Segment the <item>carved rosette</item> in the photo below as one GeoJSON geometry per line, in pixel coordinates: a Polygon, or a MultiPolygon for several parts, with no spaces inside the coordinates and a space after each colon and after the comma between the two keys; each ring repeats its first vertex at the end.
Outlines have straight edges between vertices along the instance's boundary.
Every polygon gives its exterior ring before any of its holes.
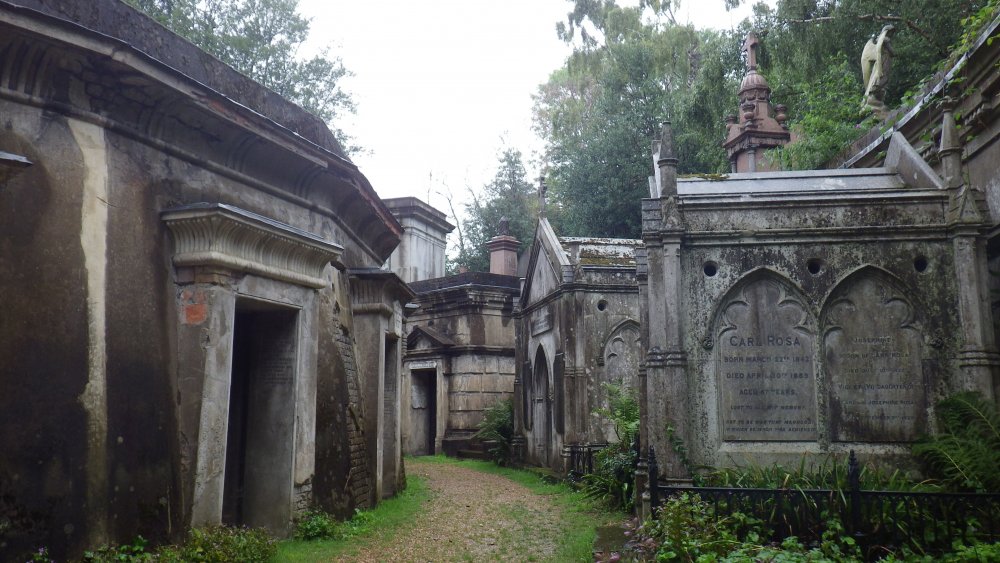
{"type": "Polygon", "coordinates": [[[328,264],[338,261],[343,251],[343,247],[291,226],[239,208],[223,204],[200,203],[164,211],[161,216],[173,235],[174,245],[173,263],[177,267],[211,267],[252,274],[317,289],[329,284],[323,273],[328,264]]]}

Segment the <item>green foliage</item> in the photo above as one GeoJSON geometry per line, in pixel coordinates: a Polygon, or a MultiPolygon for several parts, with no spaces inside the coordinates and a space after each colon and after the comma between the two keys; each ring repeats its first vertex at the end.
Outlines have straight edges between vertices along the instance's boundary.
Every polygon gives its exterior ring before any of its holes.
{"type": "Polygon", "coordinates": [[[863,561],[853,539],[845,534],[836,521],[832,521],[830,530],[824,534],[824,538],[818,547],[807,547],[794,536],[786,538],[780,545],[757,545],[751,542],[745,542],[738,548],[719,559],[719,563],[747,563],[763,561],[778,563],[842,563],[863,561]]]}
{"type": "Polygon", "coordinates": [[[296,521],[295,539],[308,541],[315,540],[344,540],[364,533],[374,521],[375,517],[371,511],[356,510],[351,519],[344,521],[340,521],[330,514],[318,509],[311,509],[296,521]]]}
{"type": "Polygon", "coordinates": [[[627,511],[631,511],[635,501],[635,466],[637,461],[636,448],[639,425],[639,406],[633,390],[620,384],[606,383],[602,384],[608,395],[608,406],[596,409],[594,413],[609,420],[613,423],[618,440],[595,454],[594,459],[594,472],[582,476],[582,488],[585,495],[589,498],[602,501],[612,508],[627,511]]]}
{"type": "Polygon", "coordinates": [[[936,409],[939,425],[939,433],[924,439],[913,446],[913,452],[925,465],[929,474],[943,482],[948,486],[960,490],[987,491],[1000,491],[1000,415],[995,404],[986,400],[976,393],[964,391],[939,402],[936,409]]]}
{"type": "MultiPolygon", "coordinates": [[[[714,469],[701,476],[706,486],[749,488],[817,489],[847,490],[849,486],[846,460],[832,456],[824,458],[819,464],[807,463],[807,458],[803,457],[797,467],[789,468],[776,464],[768,466],[753,465],[714,469]]],[[[876,466],[866,464],[861,467],[860,476],[861,489],[872,490],[913,491],[932,492],[941,489],[932,483],[924,481],[915,481],[905,473],[897,469],[888,472],[876,466]]]]}
{"type": "Polygon", "coordinates": [[[49,553],[47,548],[43,546],[34,551],[30,555],[31,559],[29,561],[33,563],[52,563],[55,561],[50,558],[49,553]]]}
{"type": "Polygon", "coordinates": [[[484,420],[479,424],[477,433],[473,437],[492,443],[489,451],[495,463],[502,466],[510,463],[511,455],[511,441],[513,437],[514,423],[513,402],[509,399],[502,399],[484,411],[484,420]]]}
{"type": "Polygon", "coordinates": [[[295,539],[308,540],[327,539],[335,536],[339,522],[333,516],[326,512],[319,509],[310,509],[297,519],[296,524],[295,539]]]}
{"type": "Polygon", "coordinates": [[[494,178],[477,193],[472,192],[472,202],[465,206],[466,218],[462,223],[460,246],[456,263],[467,267],[471,271],[489,271],[489,254],[486,244],[489,240],[498,235],[501,219],[508,219],[510,235],[518,239],[520,253],[533,239],[536,221],[537,191],[528,180],[520,150],[508,147],[499,152],[497,170],[494,178]]]}
{"type": "Polygon", "coordinates": [[[182,546],[162,548],[157,554],[157,561],[173,563],[225,563],[235,561],[250,563],[265,563],[274,557],[277,552],[276,542],[262,529],[257,529],[218,526],[206,528],[195,528],[190,531],[187,541],[182,546]]]}
{"type": "Polygon", "coordinates": [[[140,563],[154,561],[154,555],[146,551],[147,541],[140,535],[131,543],[118,546],[105,546],[93,551],[85,551],[82,561],[90,563],[111,563],[115,562],[130,563],[140,563]]]}
{"type": "Polygon", "coordinates": [[[940,560],[946,563],[1000,563],[1000,543],[976,543],[969,545],[960,545],[953,553],[944,555],[940,560]]]}
{"type": "Polygon", "coordinates": [[[351,144],[352,139],[334,124],[337,118],[345,113],[353,113],[355,109],[352,97],[339,86],[341,80],[349,74],[339,57],[332,57],[325,51],[309,59],[300,59],[296,53],[309,36],[310,20],[297,13],[298,0],[126,0],[170,29],[250,78],[299,105],[328,123],[337,139],[349,154],[357,152],[359,148],[351,144]]]}
{"type": "Polygon", "coordinates": [[[798,99],[801,117],[791,122],[791,128],[798,137],[794,143],[767,153],[768,158],[776,159],[784,169],[816,169],[833,158],[853,141],[875,124],[875,118],[870,114],[861,113],[863,87],[845,60],[835,64],[832,60],[830,66],[815,79],[801,86],[802,92],[798,99]]]}
{"type": "Polygon", "coordinates": [[[619,442],[632,442],[638,436],[640,411],[638,401],[634,390],[619,383],[603,383],[602,386],[607,394],[607,407],[600,407],[595,410],[595,414],[609,420],[613,423],[616,436],[619,442]]]}
{"type": "Polygon", "coordinates": [[[755,525],[744,520],[740,514],[720,518],[716,517],[711,506],[696,495],[683,493],[667,499],[657,511],[656,515],[641,526],[637,533],[640,538],[638,543],[640,551],[652,555],[655,561],[684,561],[715,560],[738,548],[742,544],[737,533],[740,528],[755,525]]]}
{"type": "Polygon", "coordinates": [[[671,24],[669,2],[642,2],[639,8],[619,7],[614,2],[578,1],[559,35],[567,41],[582,40],[563,68],[554,72],[535,96],[534,127],[547,144],[544,158],[548,165],[550,192],[555,209],[550,216],[560,232],[567,235],[639,237],[639,199],[648,197],[647,178],[652,173],[651,140],[658,134],[660,121],[669,117],[674,123],[681,172],[713,172],[726,170],[726,157],[720,146],[724,133],[722,116],[735,106],[736,78],[735,67],[739,60],[739,43],[733,36],[671,24]]]}
{"type": "Polygon", "coordinates": [[[390,539],[396,530],[416,518],[419,513],[426,508],[426,503],[432,496],[425,481],[420,476],[408,476],[406,488],[393,497],[379,502],[372,510],[356,511],[351,519],[345,522],[337,521],[332,516],[312,511],[317,518],[310,526],[314,524],[316,532],[326,534],[312,539],[302,539],[297,534],[296,539],[280,542],[278,546],[278,560],[283,562],[348,560],[347,553],[375,537],[386,540],[390,539]],[[333,530],[325,529],[328,523],[332,524],[333,530]]]}

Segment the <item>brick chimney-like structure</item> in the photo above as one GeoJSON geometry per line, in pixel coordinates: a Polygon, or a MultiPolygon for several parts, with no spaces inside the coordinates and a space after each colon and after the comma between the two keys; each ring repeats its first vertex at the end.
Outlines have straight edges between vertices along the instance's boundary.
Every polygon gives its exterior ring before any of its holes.
{"type": "Polygon", "coordinates": [[[520,244],[518,240],[509,234],[509,221],[506,217],[500,220],[500,230],[499,234],[487,242],[487,247],[490,253],[490,273],[508,276],[517,276],[517,252],[520,244]]]}

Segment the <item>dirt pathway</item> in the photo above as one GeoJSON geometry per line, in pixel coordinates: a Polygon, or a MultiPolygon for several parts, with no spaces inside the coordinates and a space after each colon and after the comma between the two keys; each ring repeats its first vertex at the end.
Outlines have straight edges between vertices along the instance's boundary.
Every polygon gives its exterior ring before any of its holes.
{"type": "Polygon", "coordinates": [[[557,539],[566,526],[561,511],[549,498],[535,494],[526,488],[505,478],[447,464],[407,459],[407,474],[425,478],[433,495],[419,515],[388,540],[374,540],[359,551],[341,560],[370,562],[513,561],[543,561],[551,558],[557,539]]]}

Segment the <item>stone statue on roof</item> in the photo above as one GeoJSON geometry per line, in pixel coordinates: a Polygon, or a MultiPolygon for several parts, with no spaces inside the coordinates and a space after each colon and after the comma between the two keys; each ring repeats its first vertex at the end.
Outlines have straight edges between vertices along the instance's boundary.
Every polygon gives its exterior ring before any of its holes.
{"type": "Polygon", "coordinates": [[[864,107],[869,108],[877,115],[884,119],[887,113],[884,101],[894,52],[891,45],[891,38],[895,31],[895,27],[891,24],[883,27],[878,36],[873,36],[864,47],[861,59],[863,81],[865,85],[864,100],[864,107]]]}

